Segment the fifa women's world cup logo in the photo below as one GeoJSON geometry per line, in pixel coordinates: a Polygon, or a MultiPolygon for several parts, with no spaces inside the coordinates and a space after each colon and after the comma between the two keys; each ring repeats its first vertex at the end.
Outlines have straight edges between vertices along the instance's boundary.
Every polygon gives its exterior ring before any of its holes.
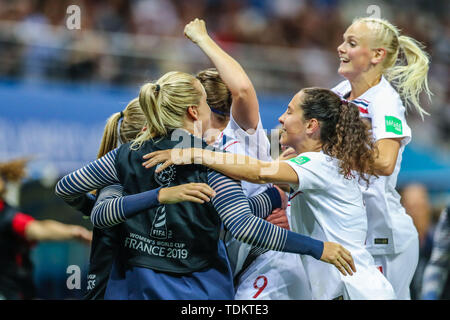
{"type": "MultiPolygon", "coordinates": [[[[165,206],[163,205],[157,208],[155,216],[153,220],[152,227],[150,231],[150,236],[154,238],[161,239],[168,239],[168,233],[166,221],[166,213],[165,206]]],[[[168,167],[162,171],[154,175],[155,180],[160,186],[164,187],[168,187],[173,180],[174,182],[175,178],[176,170],[173,165],[168,167]]],[[[157,168],[162,164],[160,164],[155,168],[157,168]]]]}

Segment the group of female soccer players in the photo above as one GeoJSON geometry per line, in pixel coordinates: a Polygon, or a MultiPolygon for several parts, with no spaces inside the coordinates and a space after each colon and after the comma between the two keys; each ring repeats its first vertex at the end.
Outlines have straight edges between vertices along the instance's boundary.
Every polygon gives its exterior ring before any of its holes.
{"type": "Polygon", "coordinates": [[[294,156],[271,160],[269,142],[262,127],[256,91],[242,67],[209,37],[204,21],[196,19],[185,26],[185,35],[209,57],[216,68],[201,71],[195,76],[180,72],[169,72],[154,82],[143,85],[137,98],[131,101],[123,112],[115,114],[109,119],[97,160],[61,179],[56,186],[56,193],[68,203],[90,216],[95,227],[91,255],[89,298],[122,299],[409,299],[409,285],[418,261],[418,236],[412,221],[401,205],[395,187],[404,148],[411,138],[411,132],[405,120],[405,105],[412,105],[422,114],[418,98],[422,90],[429,94],[427,83],[428,59],[420,44],[402,34],[390,23],[382,19],[363,18],[355,20],[345,33],[338,52],[341,63],[338,72],[347,79],[331,90],[320,88],[304,88],[295,95],[280,118],[280,145],[292,148],[294,156]],[[289,185],[289,202],[284,191],[273,184],[289,185]],[[96,199],[90,192],[96,189],[96,199]]]}

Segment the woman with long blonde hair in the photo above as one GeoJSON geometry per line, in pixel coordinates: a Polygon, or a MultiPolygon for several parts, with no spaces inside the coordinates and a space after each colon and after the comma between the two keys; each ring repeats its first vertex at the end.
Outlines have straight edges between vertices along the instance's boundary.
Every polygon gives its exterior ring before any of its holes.
{"type": "MultiPolygon", "coordinates": [[[[201,183],[189,183],[161,189],[157,192],[153,191],[147,191],[131,196],[125,196],[122,185],[116,184],[105,187],[97,192],[98,196],[94,205],[86,205],[79,209],[90,216],[94,226],[89,268],[87,292],[83,299],[103,299],[109,282],[110,291],[118,291],[120,286],[125,284],[118,274],[113,274],[110,278],[110,272],[117,255],[120,242],[120,224],[139,212],[136,202],[143,203],[149,208],[155,202],[155,197],[161,204],[185,201],[201,202],[209,200],[212,190],[208,185],[201,183]],[[119,207],[123,210],[114,210],[119,207]],[[117,206],[118,202],[122,205],[117,206]]],[[[145,116],[139,104],[139,99],[135,98],[129,102],[125,109],[110,116],[107,120],[97,158],[100,158],[109,152],[115,149],[121,144],[130,142],[139,134],[147,129],[145,116]]],[[[278,191],[273,187],[258,195],[247,200],[254,215],[263,215],[282,204],[279,198],[278,191]]],[[[115,271],[119,270],[120,261],[115,261],[116,265],[115,271]]]]}
{"type": "MultiPolygon", "coordinates": [[[[64,177],[57,184],[55,192],[68,202],[90,190],[119,183],[123,186],[124,194],[134,196],[147,190],[187,183],[209,183],[215,194],[210,201],[169,203],[150,208],[144,206],[138,213],[121,224],[121,242],[120,253],[125,284],[115,295],[109,295],[109,285],[105,298],[124,299],[233,299],[234,293],[232,274],[223,244],[219,239],[222,223],[238,239],[264,248],[310,255],[317,259],[339,266],[341,272],[346,275],[354,272],[352,256],[347,250],[337,243],[318,241],[275,226],[251,214],[248,202],[237,182],[199,165],[169,167],[162,171],[148,170],[141,164],[143,155],[153,151],[178,147],[208,147],[201,138],[209,127],[210,110],[206,102],[206,93],[199,81],[192,76],[181,72],[168,72],[155,82],[143,85],[140,90],[139,102],[147,121],[147,129],[131,142],[123,145],[88,165],[64,177]]],[[[123,197],[118,200],[116,207],[122,207],[123,197]]]]}
{"type": "Polygon", "coordinates": [[[411,130],[405,119],[406,107],[411,107],[422,117],[429,114],[420,106],[420,94],[424,92],[430,97],[427,78],[429,66],[429,58],[422,44],[414,39],[402,34],[396,27],[387,20],[376,18],[358,18],[348,27],[343,36],[344,41],[337,49],[341,63],[337,72],[347,79],[331,89],[343,98],[350,100],[359,107],[360,114],[371,128],[379,153],[374,164],[377,173],[380,177],[372,182],[367,190],[362,188],[368,216],[368,227],[367,248],[373,256],[381,271],[392,284],[399,299],[410,299],[409,286],[417,265],[419,250],[418,235],[412,220],[400,203],[400,197],[395,189],[404,149],[411,139],[411,130]]]}
{"type": "MultiPolygon", "coordinates": [[[[143,206],[150,207],[158,203],[176,203],[182,201],[192,201],[201,202],[207,200],[212,193],[212,189],[207,184],[198,183],[194,184],[186,184],[144,192],[134,197],[126,197],[120,202],[118,198],[123,196],[123,187],[119,184],[110,185],[96,191],[96,197],[92,200],[92,194],[86,194],[75,200],[70,204],[91,218],[94,226],[89,263],[87,291],[83,299],[90,300],[100,300],[104,298],[112,266],[119,253],[120,241],[120,223],[136,214],[143,206]],[[124,210],[116,215],[110,209],[119,203],[124,210]]],[[[122,144],[132,141],[137,135],[146,130],[146,118],[140,106],[138,98],[134,98],[127,105],[124,110],[113,114],[107,119],[97,157],[99,159],[122,144]]],[[[113,273],[111,283],[116,289],[123,281],[116,281],[117,275],[113,273]]]]}

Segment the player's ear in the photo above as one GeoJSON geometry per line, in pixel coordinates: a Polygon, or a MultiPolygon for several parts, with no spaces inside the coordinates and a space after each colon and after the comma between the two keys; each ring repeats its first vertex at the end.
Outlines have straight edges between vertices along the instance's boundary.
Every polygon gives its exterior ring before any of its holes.
{"type": "Polygon", "coordinates": [[[198,107],[196,106],[189,106],[187,110],[187,113],[190,118],[194,121],[197,121],[199,118],[198,107]]]}
{"type": "Polygon", "coordinates": [[[320,129],[320,125],[319,121],[315,118],[311,118],[313,119],[308,120],[306,127],[306,133],[309,134],[313,134],[319,131],[320,129]]]}
{"type": "Polygon", "coordinates": [[[372,56],[371,63],[376,65],[382,62],[386,56],[386,49],[382,48],[377,48],[372,50],[372,56]]]}

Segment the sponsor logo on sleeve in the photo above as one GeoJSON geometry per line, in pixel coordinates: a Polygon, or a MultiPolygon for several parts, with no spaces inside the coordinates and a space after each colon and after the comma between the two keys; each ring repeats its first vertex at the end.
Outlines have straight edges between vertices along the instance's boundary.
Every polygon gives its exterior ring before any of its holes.
{"type": "Polygon", "coordinates": [[[386,132],[391,132],[398,135],[402,135],[403,132],[402,127],[402,121],[399,119],[395,117],[391,116],[385,116],[385,120],[386,132]]]}
{"type": "Polygon", "coordinates": [[[310,161],[310,159],[308,157],[304,156],[301,156],[288,160],[299,165],[301,165],[310,161]]]}

